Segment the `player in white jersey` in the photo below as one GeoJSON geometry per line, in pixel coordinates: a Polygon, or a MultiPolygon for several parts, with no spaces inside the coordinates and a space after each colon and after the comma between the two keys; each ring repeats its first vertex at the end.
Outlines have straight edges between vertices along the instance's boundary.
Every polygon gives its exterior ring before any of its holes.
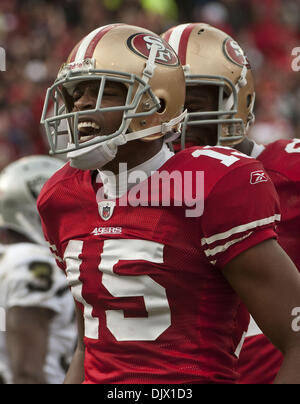
{"type": "Polygon", "coordinates": [[[3,246],[0,258],[0,307],[5,310],[7,321],[6,331],[0,333],[0,372],[4,380],[9,383],[24,377],[21,372],[26,372],[25,377],[30,377],[27,382],[43,381],[50,383],[59,384],[63,382],[65,374],[64,364],[67,356],[73,355],[71,350],[74,346],[74,307],[63,273],[57,267],[49,253],[47,247],[32,244],[28,242],[3,246]],[[39,319],[39,324],[28,323],[27,319],[39,319]],[[16,318],[21,320],[21,324],[12,324],[16,318]],[[38,366],[34,369],[30,363],[31,359],[38,366]],[[38,354],[36,359],[31,355],[31,351],[38,354]],[[11,370],[9,362],[16,368],[11,370]],[[43,367],[41,373],[39,370],[39,366],[43,367]],[[32,313],[32,309],[36,310],[36,314],[32,313]]]}
{"type": "Polygon", "coordinates": [[[74,304],[63,274],[57,266],[53,257],[49,254],[49,250],[43,241],[41,227],[36,208],[36,199],[44,183],[63,165],[61,161],[45,156],[32,156],[20,160],[8,166],[0,175],[0,305],[2,319],[0,333],[0,383],[29,384],[37,383],[58,384],[63,383],[68,362],[72,356],[76,340],[76,326],[74,322],[74,304]]]}

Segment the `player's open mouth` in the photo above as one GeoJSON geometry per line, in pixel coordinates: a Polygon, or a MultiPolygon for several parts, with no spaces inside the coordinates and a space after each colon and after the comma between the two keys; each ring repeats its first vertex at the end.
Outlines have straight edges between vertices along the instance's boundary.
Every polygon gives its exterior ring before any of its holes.
{"type": "Polygon", "coordinates": [[[95,122],[91,121],[83,121],[78,123],[78,125],[79,143],[84,143],[100,135],[101,129],[99,125],[95,122]]]}

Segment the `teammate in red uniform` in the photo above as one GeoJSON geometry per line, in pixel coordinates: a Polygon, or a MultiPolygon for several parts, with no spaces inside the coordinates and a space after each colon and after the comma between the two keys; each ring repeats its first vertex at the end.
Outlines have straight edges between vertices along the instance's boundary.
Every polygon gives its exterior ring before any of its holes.
{"type": "Polygon", "coordinates": [[[241,298],[262,328],[286,354],[286,360],[277,382],[299,382],[299,363],[294,359],[300,348],[299,336],[291,330],[291,311],[299,302],[300,278],[295,267],[276,241],[275,225],[280,216],[277,197],[272,183],[259,162],[232,149],[196,147],[173,155],[165,144],[176,136],[179,124],[184,118],[183,107],[185,95],[184,74],[174,50],[155,34],[142,28],[123,25],[111,25],[94,30],[78,44],[61,70],[55,84],[49,89],[42,119],[49,137],[52,153],[67,152],[70,162],[48,182],[39,198],[38,206],[47,240],[61,267],[65,271],[78,308],[79,344],[65,383],[234,383],[238,376],[236,370],[238,354],[249,319],[241,298]],[[70,141],[67,150],[58,150],[58,137],[63,119],[68,121],[70,141]],[[55,101],[54,116],[46,118],[49,101],[55,101]],[[279,293],[286,304],[278,302],[279,293]],[[280,276],[285,267],[285,279],[280,276]]]}
{"type": "MultiPolygon", "coordinates": [[[[281,140],[265,146],[255,144],[251,139],[245,137],[249,127],[254,121],[253,109],[255,96],[251,69],[248,61],[239,45],[225,33],[206,24],[184,24],[170,29],[163,36],[178,52],[186,73],[187,92],[186,107],[189,113],[183,128],[182,146],[189,145],[229,145],[244,153],[261,161],[268,174],[271,178],[279,195],[282,215],[281,222],[278,227],[279,242],[296,265],[300,272],[300,255],[299,250],[300,228],[300,140],[281,140]]],[[[240,382],[265,384],[273,382],[283,360],[281,352],[274,347],[252,319],[240,356],[239,369],[241,375],[240,382]]],[[[255,175],[258,180],[264,180],[264,175],[259,172],[255,175]]],[[[294,316],[300,313],[300,309],[294,309],[294,316]]]]}
{"type": "MultiPolygon", "coordinates": [[[[258,146],[248,139],[245,139],[241,144],[236,146],[237,149],[244,150],[247,146],[253,147],[250,155],[257,158],[263,165],[275,186],[280,199],[281,213],[281,222],[278,227],[279,243],[288,254],[300,272],[300,254],[299,250],[300,228],[300,139],[286,140],[280,140],[265,146],[258,146]]],[[[273,382],[280,367],[283,359],[281,352],[274,347],[263,333],[256,325],[252,318],[249,327],[243,348],[241,352],[239,363],[239,370],[241,374],[240,383],[249,384],[269,384],[273,382]]],[[[295,317],[296,324],[300,324],[300,307],[294,310],[294,316],[298,316],[298,321],[295,317]]],[[[294,328],[299,331],[299,325],[294,328]]]]}

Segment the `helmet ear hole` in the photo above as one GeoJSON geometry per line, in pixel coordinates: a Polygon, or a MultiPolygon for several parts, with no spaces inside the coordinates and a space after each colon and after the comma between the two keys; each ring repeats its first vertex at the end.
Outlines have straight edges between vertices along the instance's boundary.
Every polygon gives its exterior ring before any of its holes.
{"type": "Polygon", "coordinates": [[[165,100],[160,98],[160,105],[161,105],[158,111],[158,113],[162,114],[163,113],[165,112],[166,108],[166,104],[165,100]]]}

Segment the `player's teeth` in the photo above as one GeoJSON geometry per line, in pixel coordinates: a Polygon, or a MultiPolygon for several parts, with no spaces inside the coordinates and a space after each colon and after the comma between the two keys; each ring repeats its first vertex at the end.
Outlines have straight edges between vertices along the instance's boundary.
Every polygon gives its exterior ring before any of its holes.
{"type": "Polygon", "coordinates": [[[80,143],[85,142],[94,138],[96,136],[81,136],[80,139],[79,143],[80,141],[80,143]]]}
{"type": "Polygon", "coordinates": [[[91,122],[87,121],[85,122],[81,122],[78,124],[78,128],[79,130],[83,128],[92,128],[97,130],[101,128],[94,122],[91,122]]]}

